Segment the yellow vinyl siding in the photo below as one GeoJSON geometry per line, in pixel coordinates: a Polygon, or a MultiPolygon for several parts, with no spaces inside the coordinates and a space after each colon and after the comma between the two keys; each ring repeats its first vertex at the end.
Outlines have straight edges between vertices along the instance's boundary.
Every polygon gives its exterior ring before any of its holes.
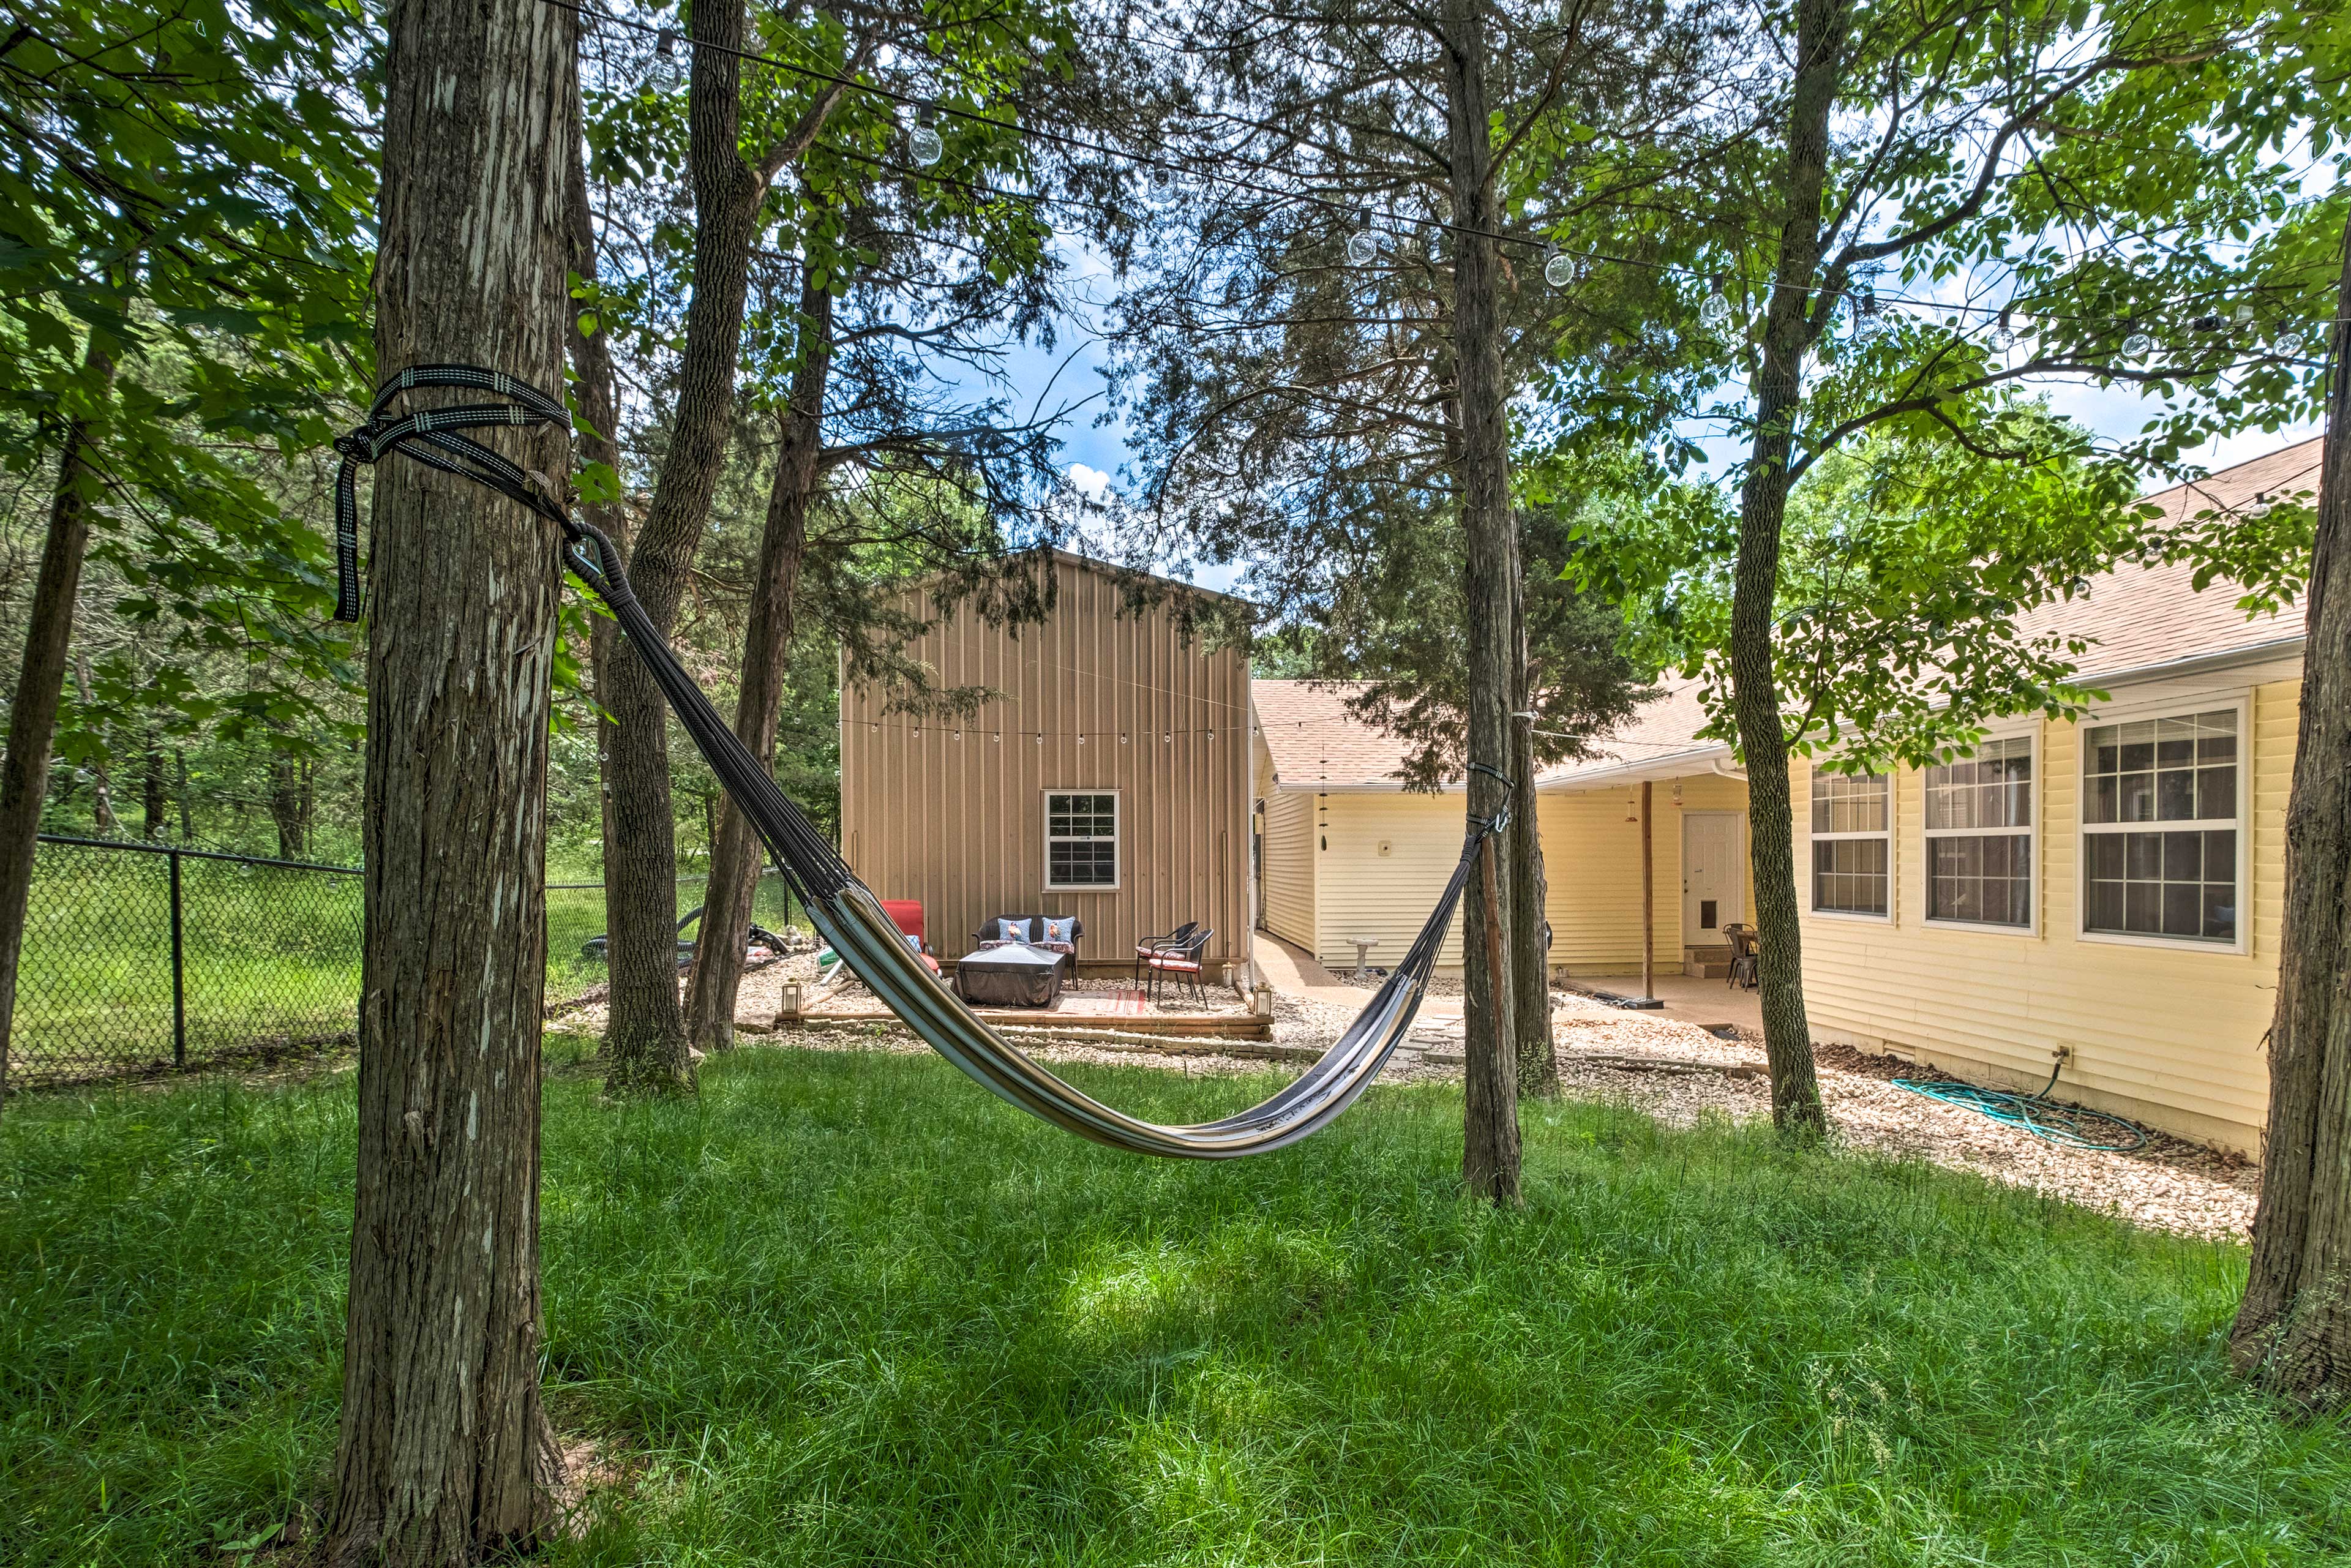
{"type": "MultiPolygon", "coordinates": [[[[2283,875],[2283,816],[2294,748],[2298,682],[2255,686],[2251,703],[2247,889],[2241,894],[2251,936],[2248,953],[2099,941],[2080,936],[2079,731],[2073,723],[2039,726],[2037,934],[1926,925],[1922,777],[1911,770],[1895,776],[1893,918],[1881,924],[1806,915],[1802,924],[1807,1008],[1822,1036],[1896,1050],[1970,1078],[2010,1086],[2046,1082],[2058,1047],[2072,1047],[2058,1092],[2194,1138],[2257,1150],[2268,1097],[2262,1040],[2273,1007],[2283,875]]],[[[1801,758],[1792,765],[1801,899],[1809,906],[1809,768],[1801,758]]],[[[2231,700],[2207,692],[2183,699],[2190,706],[2231,700]]]]}
{"type": "MultiPolygon", "coordinates": [[[[1367,961],[1383,968],[1395,967],[1422,928],[1458,860],[1466,820],[1463,795],[1395,792],[1334,792],[1320,800],[1311,792],[1284,796],[1328,820],[1312,830],[1317,922],[1312,949],[1326,966],[1352,969],[1356,959],[1355,937],[1377,938],[1367,961]],[[1387,855],[1378,852],[1383,841],[1390,846],[1387,855]]],[[[1439,966],[1458,967],[1460,963],[1460,919],[1456,914],[1437,958],[1439,966]]]]}
{"type": "MultiPolygon", "coordinates": [[[[1638,974],[1642,960],[1641,823],[1635,817],[1641,785],[1635,783],[1592,790],[1540,794],[1540,821],[1547,883],[1546,911],[1553,930],[1552,966],[1573,976],[1638,974]]],[[[1653,784],[1653,883],[1655,897],[1655,962],[1660,973],[1680,973],[1684,963],[1681,864],[1684,811],[1730,811],[1740,814],[1743,841],[1747,792],[1742,781],[1712,773],[1679,779],[1682,801],[1673,801],[1676,780],[1658,780],[1653,784]]],[[[1753,905],[1750,869],[1743,916],[1751,923],[1753,905]]]]}
{"type": "Polygon", "coordinates": [[[1270,792],[1262,797],[1267,804],[1264,857],[1264,913],[1267,930],[1311,952],[1315,947],[1316,857],[1314,851],[1311,795],[1270,792]]]}
{"type": "MultiPolygon", "coordinates": [[[[1042,624],[995,627],[967,604],[904,650],[930,667],[940,687],[989,687],[998,695],[966,719],[921,719],[888,711],[886,692],[845,682],[841,698],[841,844],[848,862],[882,897],[922,900],[932,946],[950,962],[967,950],[981,920],[1004,913],[1077,915],[1086,925],[1078,956],[1088,967],[1129,969],[1137,939],[1194,919],[1217,929],[1205,957],[1214,970],[1247,956],[1249,755],[1247,660],[1237,649],[1209,650],[1165,602],[1128,612],[1118,584],[1097,567],[1056,556],[1058,603],[1042,624]],[[1117,792],[1120,884],[1114,889],[1046,889],[1045,801],[1047,790],[1117,792]]],[[[908,595],[909,613],[936,613],[921,595],[908,595]]]]}

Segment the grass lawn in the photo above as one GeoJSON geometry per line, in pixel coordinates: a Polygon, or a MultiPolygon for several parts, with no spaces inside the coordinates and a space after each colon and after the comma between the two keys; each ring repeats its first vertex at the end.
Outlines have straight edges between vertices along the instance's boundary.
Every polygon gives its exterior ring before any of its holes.
{"type": "MultiPolygon", "coordinates": [[[[1666,1132],[1634,1112],[1572,1103],[1529,1110],[1526,1211],[1499,1217],[1458,1200],[1458,1091],[1386,1089],[1303,1147],[1229,1166],[1145,1162],[1101,1151],[1020,1117],[932,1059],[755,1050],[711,1063],[698,1101],[615,1110],[579,1074],[548,1089],[544,1239],[551,1397],[560,1423],[635,1458],[635,1486],[549,1560],[568,1563],[2341,1563],[2351,1552],[2351,1430],[2285,1424],[2227,1376],[2220,1343],[2244,1270],[2241,1249],[2158,1236],[1935,1168],[1782,1152],[1754,1131],[1666,1132]]],[[[207,1563],[321,1494],[332,1457],[353,1136],[350,1083],[341,1077],[266,1092],[209,1085],[13,1101],[0,1139],[0,1560],[50,1565],[207,1563]]],[[[1162,1119],[1197,1120],[1246,1103],[1265,1083],[1072,1069],[1086,1088],[1162,1119]]]]}

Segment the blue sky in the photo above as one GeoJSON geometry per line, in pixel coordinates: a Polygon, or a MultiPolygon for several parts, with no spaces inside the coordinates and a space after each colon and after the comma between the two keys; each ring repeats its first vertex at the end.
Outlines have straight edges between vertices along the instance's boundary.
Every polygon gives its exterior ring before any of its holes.
{"type": "MultiPolygon", "coordinates": [[[[1025,348],[1008,357],[1006,367],[1017,397],[1023,402],[1034,398],[1061,368],[1053,396],[1069,402],[1096,393],[1102,389],[1100,345],[1085,315],[1064,318],[1053,353],[1025,348]]],[[[2159,401],[2143,397],[2136,387],[2118,383],[2101,388],[2085,382],[2034,382],[2031,390],[2046,395],[2053,408],[2104,438],[2118,442],[2136,436],[2159,410],[2159,401]]],[[[1115,485],[1130,455],[1123,432],[1114,424],[1097,428],[1093,422],[1103,407],[1099,397],[1066,427],[1061,467],[1081,492],[1096,493],[1102,485],[1115,485]]],[[[2273,433],[2253,430],[2219,440],[2194,455],[2193,460],[2210,472],[2321,434],[2320,424],[2311,421],[2273,433]]],[[[1708,455],[1708,467],[1699,471],[1726,476],[1741,451],[1738,442],[1707,435],[1704,426],[1692,425],[1688,433],[1708,455]]],[[[1212,589],[1231,590],[1242,569],[1238,566],[1203,568],[1191,573],[1191,580],[1212,589]]]]}

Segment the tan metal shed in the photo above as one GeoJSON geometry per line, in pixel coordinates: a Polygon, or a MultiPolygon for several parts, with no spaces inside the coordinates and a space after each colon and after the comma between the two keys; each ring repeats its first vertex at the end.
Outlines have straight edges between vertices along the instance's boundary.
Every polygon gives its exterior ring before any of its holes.
{"type": "Polygon", "coordinates": [[[841,832],[846,859],[883,897],[920,900],[933,946],[948,965],[967,952],[982,921],[1002,914],[1075,915],[1084,923],[1080,967],[1099,974],[1130,969],[1136,940],[1196,920],[1216,931],[1203,959],[1213,976],[1246,960],[1249,901],[1249,671],[1244,649],[1210,646],[1183,622],[1181,597],[1207,591],[1155,578],[1156,601],[1133,608],[1116,573],[1100,564],[1058,550],[1038,560],[1058,575],[1056,606],[1040,624],[993,627],[968,603],[942,614],[919,592],[909,594],[910,612],[938,622],[909,648],[944,686],[987,686],[998,695],[971,717],[944,720],[888,712],[886,693],[844,683],[841,698],[841,832]]]}

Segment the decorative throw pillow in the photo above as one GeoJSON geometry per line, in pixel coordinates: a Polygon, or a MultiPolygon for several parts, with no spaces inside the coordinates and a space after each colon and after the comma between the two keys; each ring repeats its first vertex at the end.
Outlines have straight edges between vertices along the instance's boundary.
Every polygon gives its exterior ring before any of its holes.
{"type": "Polygon", "coordinates": [[[1025,942],[1029,936],[1029,921],[1024,918],[1000,917],[997,922],[998,940],[1009,942],[1025,942]]]}
{"type": "Polygon", "coordinates": [[[1073,940],[1071,929],[1075,923],[1074,917],[1056,918],[1049,916],[1040,917],[1043,925],[1042,942],[1066,945],[1073,940]]]}

